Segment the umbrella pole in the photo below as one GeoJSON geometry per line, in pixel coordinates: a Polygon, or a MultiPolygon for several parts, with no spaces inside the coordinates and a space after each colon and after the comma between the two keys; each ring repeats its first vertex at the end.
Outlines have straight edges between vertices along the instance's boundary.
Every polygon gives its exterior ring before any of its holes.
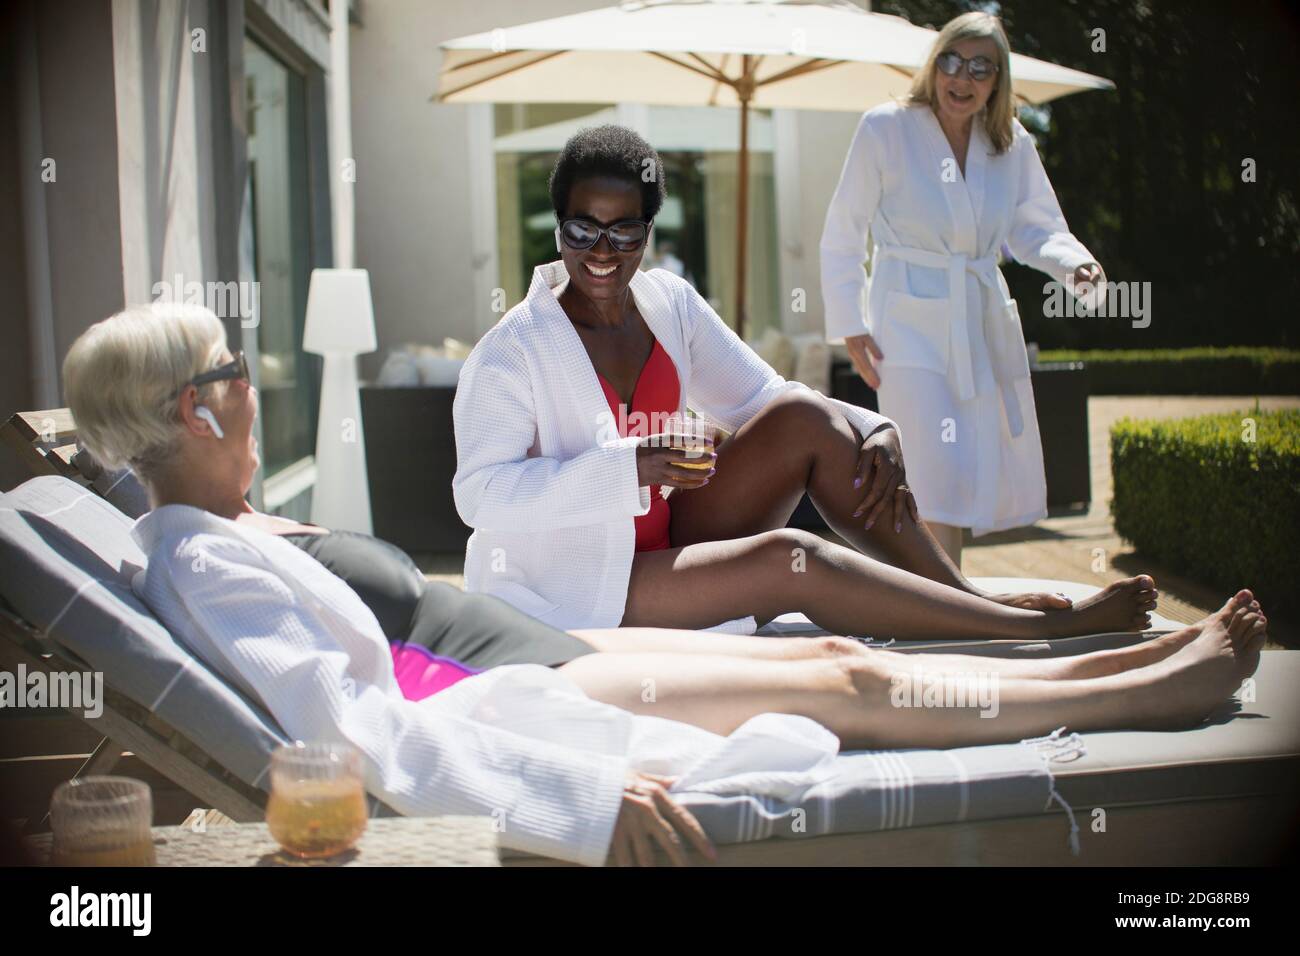
{"type": "Polygon", "coordinates": [[[740,129],[740,144],[738,162],[736,269],[736,334],[744,339],[745,329],[748,199],[748,138],[749,116],[749,91],[742,86],[739,90],[741,102],[740,129]]]}

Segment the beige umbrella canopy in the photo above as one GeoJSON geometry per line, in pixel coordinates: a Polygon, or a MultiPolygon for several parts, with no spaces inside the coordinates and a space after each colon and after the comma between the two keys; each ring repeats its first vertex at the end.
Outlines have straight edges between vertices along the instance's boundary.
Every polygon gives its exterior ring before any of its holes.
{"type": "MultiPolygon", "coordinates": [[[[890,15],[873,14],[843,0],[646,0],[481,33],[445,42],[436,101],[454,103],[487,102],[631,103],[740,107],[737,262],[737,331],[743,336],[747,226],[749,112],[752,107],[864,111],[905,93],[934,42],[937,33],[890,15]]],[[[1077,91],[1114,88],[1109,80],[1013,53],[1011,64],[1014,95],[1023,103],[1040,104],[1077,91]]]]}

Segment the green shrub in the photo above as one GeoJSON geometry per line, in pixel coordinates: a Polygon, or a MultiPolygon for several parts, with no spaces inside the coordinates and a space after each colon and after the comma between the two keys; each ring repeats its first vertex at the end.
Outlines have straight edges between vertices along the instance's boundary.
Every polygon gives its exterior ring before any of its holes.
{"type": "Polygon", "coordinates": [[[1096,395],[1118,394],[1249,395],[1300,395],[1300,349],[1234,347],[1229,348],[1154,349],[1150,350],[1046,350],[1039,353],[1040,363],[1082,361],[1088,370],[1090,393],[1096,395]]]}
{"type": "Polygon", "coordinates": [[[1177,420],[1153,421],[1120,420],[1110,433],[1114,490],[1111,510],[1117,532],[1141,552],[1168,564],[1173,569],[1228,593],[1242,586],[1252,588],[1266,609],[1297,608],[1300,585],[1296,534],[1300,531],[1300,408],[1280,411],[1246,411],[1177,420]],[[1254,442],[1249,440],[1248,422],[1255,422],[1254,442]]]}

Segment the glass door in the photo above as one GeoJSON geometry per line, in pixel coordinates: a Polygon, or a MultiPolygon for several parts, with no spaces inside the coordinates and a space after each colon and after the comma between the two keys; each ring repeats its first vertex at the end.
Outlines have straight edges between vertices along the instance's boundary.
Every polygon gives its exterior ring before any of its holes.
{"type": "Polygon", "coordinates": [[[309,503],[300,492],[311,485],[322,359],[301,350],[311,266],[306,80],[251,37],[244,40],[247,138],[254,277],[258,284],[260,322],[256,330],[257,359],[256,384],[260,395],[261,441],[264,480],[263,495],[265,510],[306,514],[309,503]]]}

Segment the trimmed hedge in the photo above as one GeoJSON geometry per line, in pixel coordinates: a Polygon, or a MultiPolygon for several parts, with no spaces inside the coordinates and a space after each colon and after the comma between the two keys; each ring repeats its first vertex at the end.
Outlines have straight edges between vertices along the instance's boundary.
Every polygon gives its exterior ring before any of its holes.
{"type": "Polygon", "coordinates": [[[1124,395],[1135,394],[1158,395],[1300,395],[1300,350],[1275,348],[1233,347],[1226,348],[1153,349],[1149,350],[1045,350],[1039,353],[1040,363],[1082,361],[1088,370],[1090,393],[1096,395],[1124,395]]]}
{"type": "Polygon", "coordinates": [[[1300,606],[1300,548],[1296,537],[1300,530],[1300,408],[1277,411],[1246,411],[1167,421],[1120,420],[1110,432],[1114,493],[1111,510],[1117,532],[1142,552],[1165,563],[1178,572],[1223,590],[1224,596],[1240,587],[1251,587],[1267,611],[1300,606]],[[1248,441],[1244,418],[1255,421],[1255,441],[1248,441]]]}

